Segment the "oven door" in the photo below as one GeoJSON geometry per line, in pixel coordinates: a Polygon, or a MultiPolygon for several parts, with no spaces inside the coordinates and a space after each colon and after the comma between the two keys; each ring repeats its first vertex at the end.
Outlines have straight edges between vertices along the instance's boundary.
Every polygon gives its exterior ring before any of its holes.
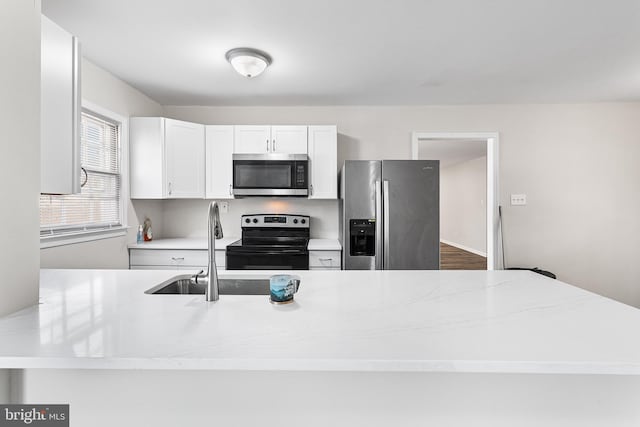
{"type": "Polygon", "coordinates": [[[243,154],[234,154],[233,159],[233,183],[234,195],[239,196],[308,196],[308,161],[306,155],[287,155],[267,154],[263,155],[243,154]]]}
{"type": "Polygon", "coordinates": [[[226,270],[309,270],[309,256],[307,250],[289,249],[291,250],[273,250],[267,251],[263,250],[257,251],[248,249],[234,250],[227,248],[226,255],[226,270]]]}

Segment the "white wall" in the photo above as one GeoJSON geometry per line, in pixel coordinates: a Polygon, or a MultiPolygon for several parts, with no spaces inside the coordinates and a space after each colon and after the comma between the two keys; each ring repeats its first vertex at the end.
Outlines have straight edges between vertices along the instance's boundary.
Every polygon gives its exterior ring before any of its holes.
{"type": "Polygon", "coordinates": [[[500,199],[504,204],[506,257],[510,266],[537,266],[555,272],[559,279],[640,307],[640,263],[636,262],[640,255],[640,169],[636,166],[640,155],[640,103],[600,103],[561,105],[508,105],[369,107],[346,106],[325,107],[165,107],[165,113],[170,117],[208,124],[337,124],[339,133],[338,159],[409,159],[411,154],[410,132],[414,131],[435,132],[500,132],[500,199]],[[512,207],[506,203],[511,193],[527,193],[528,206],[512,207]]]}
{"type": "MultiPolygon", "coordinates": [[[[144,214],[153,217],[161,217],[161,202],[148,201],[140,204],[140,212],[137,211],[131,203],[127,201],[127,214],[130,227],[127,236],[106,239],[83,243],[54,247],[41,250],[41,267],[46,268],[128,268],[128,259],[127,242],[135,241],[136,225],[144,219],[144,214]]],[[[147,116],[162,115],[162,106],[114,76],[84,58],[82,64],[82,95],[83,99],[122,116],[126,117],[138,115],[147,116]]]]}
{"type": "Polygon", "coordinates": [[[2,184],[2,207],[0,211],[0,222],[3,226],[0,242],[0,317],[38,302],[39,288],[39,221],[38,202],[40,181],[40,1],[5,0],[0,3],[0,84],[0,112],[2,135],[0,141],[0,180],[2,184]]]}
{"type": "Polygon", "coordinates": [[[447,167],[441,168],[440,173],[440,236],[443,241],[466,250],[472,249],[476,253],[486,255],[486,200],[487,158],[484,156],[479,158],[463,162],[447,167]]]}
{"type": "MultiPolygon", "coordinates": [[[[38,201],[40,184],[40,0],[3,0],[0,4],[0,122],[2,133],[0,140],[0,181],[4,184],[2,188],[2,207],[0,211],[0,224],[4,225],[0,241],[0,317],[37,303],[39,294],[39,224],[38,201]]],[[[10,402],[10,370],[0,370],[0,403],[10,402]]]]}

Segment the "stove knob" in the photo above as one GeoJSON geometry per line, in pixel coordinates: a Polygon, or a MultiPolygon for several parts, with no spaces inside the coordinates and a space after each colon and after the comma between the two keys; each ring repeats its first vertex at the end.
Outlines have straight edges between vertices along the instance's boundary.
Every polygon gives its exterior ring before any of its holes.
{"type": "Polygon", "coordinates": [[[306,223],[306,219],[301,219],[301,223],[304,224],[306,223]]]}
{"type": "Polygon", "coordinates": [[[298,223],[298,219],[293,219],[293,223],[296,224],[298,223]]]}
{"type": "Polygon", "coordinates": [[[258,219],[256,218],[254,218],[253,221],[253,223],[258,223],[258,219]]]}
{"type": "Polygon", "coordinates": [[[250,219],[248,218],[246,218],[245,221],[245,223],[250,223],[250,219]]]}

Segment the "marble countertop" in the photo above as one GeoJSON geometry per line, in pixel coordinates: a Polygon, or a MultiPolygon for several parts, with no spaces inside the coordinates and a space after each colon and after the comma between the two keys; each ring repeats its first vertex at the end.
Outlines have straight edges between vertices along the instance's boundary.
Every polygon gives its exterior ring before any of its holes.
{"type": "MultiPolygon", "coordinates": [[[[145,242],[141,244],[133,243],[128,245],[128,249],[157,249],[180,250],[207,250],[207,238],[168,238],[154,240],[150,242],[145,242]]],[[[308,250],[341,250],[342,248],[337,239],[309,239],[308,250]]],[[[239,237],[225,237],[216,241],[216,250],[224,250],[230,244],[240,239],[239,237]]]]}
{"type": "MultiPolygon", "coordinates": [[[[179,250],[207,250],[208,246],[207,237],[202,238],[174,238],[158,239],[148,242],[144,242],[140,244],[134,243],[127,244],[129,249],[156,249],[179,250]]],[[[240,239],[239,237],[224,237],[221,239],[216,240],[216,250],[225,250],[228,245],[240,239]]]]}
{"type": "Polygon", "coordinates": [[[308,245],[308,250],[321,251],[319,250],[332,251],[339,251],[343,249],[340,243],[337,239],[310,239],[308,245]]]}
{"type": "MultiPolygon", "coordinates": [[[[176,275],[171,271],[119,270],[41,270],[41,303],[0,319],[0,368],[160,369],[448,372],[607,374],[640,375],[640,342],[633,333],[640,329],[640,310],[527,271],[299,271],[302,281],[294,303],[283,307],[269,304],[267,296],[221,296],[219,302],[207,303],[202,295],[146,295],[143,291],[176,275]]],[[[220,276],[267,276],[275,272],[222,272],[220,276]]]]}

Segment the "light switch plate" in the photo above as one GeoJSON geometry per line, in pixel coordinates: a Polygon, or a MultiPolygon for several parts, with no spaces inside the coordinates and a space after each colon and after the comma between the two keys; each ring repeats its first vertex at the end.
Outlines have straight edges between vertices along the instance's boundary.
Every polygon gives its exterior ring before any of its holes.
{"type": "Polygon", "coordinates": [[[511,205],[515,206],[519,206],[526,205],[527,203],[526,194],[511,194],[511,205]]]}

